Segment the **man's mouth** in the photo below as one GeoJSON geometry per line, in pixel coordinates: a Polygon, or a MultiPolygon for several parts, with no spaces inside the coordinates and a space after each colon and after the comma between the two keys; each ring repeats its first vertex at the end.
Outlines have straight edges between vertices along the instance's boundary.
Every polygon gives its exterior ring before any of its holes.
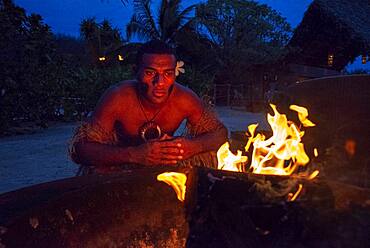
{"type": "Polygon", "coordinates": [[[166,91],[162,90],[154,90],[153,93],[154,97],[159,97],[157,98],[164,97],[166,95],[166,91]]]}

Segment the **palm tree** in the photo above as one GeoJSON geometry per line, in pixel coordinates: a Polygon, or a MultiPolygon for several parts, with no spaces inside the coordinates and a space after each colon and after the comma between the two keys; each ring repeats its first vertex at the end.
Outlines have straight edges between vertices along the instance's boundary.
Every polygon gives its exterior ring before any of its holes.
{"type": "Polygon", "coordinates": [[[126,27],[127,39],[129,39],[134,35],[136,35],[143,40],[158,39],[171,44],[175,44],[176,36],[181,32],[192,30],[192,26],[195,19],[191,14],[196,5],[192,5],[182,10],[181,9],[181,0],[162,0],[158,10],[155,16],[151,7],[151,0],[133,0],[134,6],[134,13],[126,27]]]}

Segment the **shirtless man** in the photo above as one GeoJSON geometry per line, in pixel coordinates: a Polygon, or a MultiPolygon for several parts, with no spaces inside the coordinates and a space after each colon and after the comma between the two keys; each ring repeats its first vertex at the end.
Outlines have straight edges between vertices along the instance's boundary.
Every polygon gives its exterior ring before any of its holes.
{"type": "Polygon", "coordinates": [[[217,150],[227,139],[227,129],[214,117],[208,129],[189,137],[171,137],[178,128],[183,120],[187,120],[188,125],[195,127],[200,124],[205,117],[207,111],[198,96],[191,90],[175,82],[177,61],[174,52],[166,44],[159,41],[152,41],[143,45],[140,49],[137,56],[136,80],[125,81],[114,86],[107,90],[99,102],[89,122],[84,126],[88,129],[76,131],[78,138],[72,142],[72,157],[75,162],[84,165],[92,166],[99,169],[126,164],[140,164],[149,166],[156,165],[174,165],[197,154],[217,150]],[[95,139],[91,133],[97,134],[95,139]]]}

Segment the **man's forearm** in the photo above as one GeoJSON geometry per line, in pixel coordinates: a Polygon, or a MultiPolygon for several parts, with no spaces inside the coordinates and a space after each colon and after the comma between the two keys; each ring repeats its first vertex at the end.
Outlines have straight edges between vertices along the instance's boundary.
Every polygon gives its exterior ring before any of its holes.
{"type": "Polygon", "coordinates": [[[217,151],[221,145],[227,141],[228,133],[226,128],[220,128],[212,132],[208,132],[200,135],[191,139],[197,147],[198,153],[206,152],[211,151],[217,151]]]}
{"type": "Polygon", "coordinates": [[[102,144],[93,142],[83,142],[75,144],[77,162],[84,165],[101,166],[114,166],[119,165],[125,163],[135,163],[133,154],[132,156],[133,147],[122,147],[111,145],[102,144]]]}

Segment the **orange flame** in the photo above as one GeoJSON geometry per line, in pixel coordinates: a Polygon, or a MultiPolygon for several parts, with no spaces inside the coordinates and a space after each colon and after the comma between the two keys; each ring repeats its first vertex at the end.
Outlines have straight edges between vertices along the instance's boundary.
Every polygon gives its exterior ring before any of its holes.
{"type": "Polygon", "coordinates": [[[292,110],[297,112],[298,113],[298,117],[300,121],[303,125],[305,127],[311,127],[315,126],[315,124],[311,122],[311,121],[307,119],[308,115],[308,110],[306,108],[299,106],[295,105],[291,105],[289,108],[292,110]]]}
{"type": "MultiPolygon", "coordinates": [[[[267,116],[268,122],[273,132],[273,136],[266,140],[264,136],[259,134],[255,137],[251,137],[254,149],[253,150],[251,168],[253,173],[260,174],[290,175],[295,171],[298,166],[304,166],[309,162],[309,158],[305,152],[303,143],[301,143],[301,138],[305,132],[301,132],[295,124],[287,120],[286,115],[281,114],[277,111],[276,106],[271,104],[274,114],[273,116],[269,114],[267,116]]],[[[302,112],[303,107],[296,108],[302,112]]]]}
{"type": "Polygon", "coordinates": [[[176,172],[167,172],[160,174],[157,177],[157,181],[162,181],[169,185],[173,188],[176,193],[178,200],[182,201],[182,203],[185,199],[186,185],[185,185],[187,178],[185,174],[176,172]]]}
{"type": "MultiPolygon", "coordinates": [[[[259,133],[255,135],[258,124],[253,124],[248,126],[248,131],[250,136],[244,150],[248,151],[251,145],[253,145],[253,150],[250,168],[252,173],[269,175],[281,175],[288,176],[295,172],[299,166],[305,166],[310,160],[305,151],[304,146],[300,139],[305,135],[293,122],[287,120],[286,115],[280,114],[277,110],[276,106],[271,104],[274,115],[267,114],[267,119],[272,131],[272,136],[266,140],[264,135],[259,133]]],[[[233,154],[229,149],[229,143],[224,143],[217,152],[218,164],[218,169],[241,172],[245,171],[242,165],[248,160],[248,157],[242,155],[242,151],[237,151],[237,155],[233,154]]],[[[308,118],[308,110],[303,107],[291,104],[290,109],[298,112],[298,117],[303,126],[308,127],[316,126],[308,118]]],[[[318,170],[311,174],[310,179],[314,178],[318,174],[318,170]]],[[[315,155],[317,154],[317,150],[315,150],[315,155]]]]}
{"type": "Polygon", "coordinates": [[[218,169],[223,170],[233,171],[240,172],[244,172],[244,163],[248,160],[247,156],[242,156],[242,151],[238,150],[236,155],[232,153],[229,149],[229,142],[225,142],[219,149],[217,153],[218,165],[218,169]]]}

